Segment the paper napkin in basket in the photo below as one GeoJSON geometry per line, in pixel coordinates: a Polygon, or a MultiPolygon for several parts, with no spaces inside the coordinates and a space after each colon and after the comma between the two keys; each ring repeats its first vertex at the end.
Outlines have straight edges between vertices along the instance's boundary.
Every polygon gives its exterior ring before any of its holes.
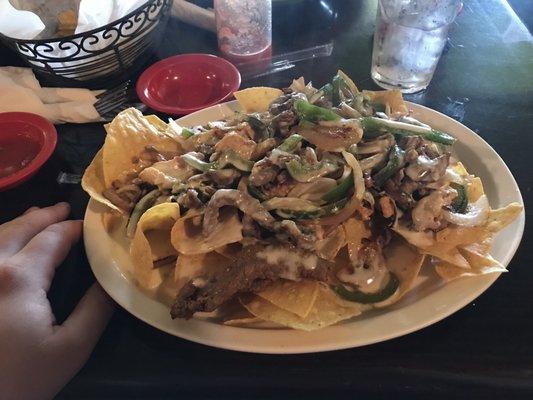
{"type": "MultiPolygon", "coordinates": [[[[8,37],[18,39],[47,39],[58,38],[60,30],[55,30],[58,23],[58,16],[65,12],[65,6],[75,17],[77,13],[77,21],[73,22],[76,34],[94,30],[108,24],[113,23],[147,2],[147,0],[64,0],[60,1],[40,0],[17,0],[13,2],[18,6],[14,8],[8,0],[0,0],[0,33],[8,37]]],[[[64,45],[54,40],[47,44],[46,53],[49,59],[64,58],[70,57],[74,51],[78,51],[77,56],[89,56],[94,52],[106,48],[111,44],[117,45],[126,40],[132,40],[132,34],[137,41],[152,30],[143,30],[139,29],[148,23],[146,17],[130,19],[130,23],[121,25],[119,33],[114,30],[107,32],[97,32],[91,35],[91,39],[84,42],[82,38],[71,39],[74,45],[64,45]]],[[[53,68],[72,69],[79,64],[83,64],[87,61],[83,59],[72,61],[58,61],[53,64],[53,68]]],[[[108,57],[114,49],[109,49],[107,52],[97,55],[95,59],[108,57]]],[[[108,69],[115,68],[119,66],[116,60],[113,65],[109,65],[107,69],[102,69],[100,74],[105,74],[108,69]]],[[[29,44],[29,49],[33,50],[44,49],[38,45],[29,44]]],[[[79,74],[75,70],[69,78],[74,78],[79,74]]],[[[29,60],[38,66],[42,64],[29,60]]]]}

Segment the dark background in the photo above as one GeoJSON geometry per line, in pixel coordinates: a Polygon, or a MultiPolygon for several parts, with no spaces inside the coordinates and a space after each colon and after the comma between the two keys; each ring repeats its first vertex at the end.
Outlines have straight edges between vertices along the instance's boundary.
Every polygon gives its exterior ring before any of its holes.
{"type": "MultiPolygon", "coordinates": [[[[407,336],[366,347],[319,354],[276,356],[237,353],[202,346],[160,332],[136,319],[123,310],[118,310],[87,364],[57,398],[75,399],[256,398],[429,398],[533,398],[533,312],[532,308],[533,258],[533,234],[528,224],[521,246],[509,267],[511,272],[501,276],[495,284],[477,300],[445,320],[407,336]]],[[[507,163],[520,186],[526,206],[526,218],[531,217],[532,201],[531,191],[532,183],[531,153],[533,146],[533,43],[519,18],[531,29],[533,14],[533,1],[511,1],[512,9],[502,0],[466,0],[464,10],[453,25],[448,44],[429,88],[421,94],[406,96],[408,100],[424,104],[464,123],[490,143],[507,163]]],[[[361,88],[376,89],[369,76],[376,1],[335,1],[296,0],[274,2],[273,25],[275,55],[333,41],[333,56],[300,62],[293,69],[265,77],[243,82],[243,86],[264,85],[287,86],[293,78],[303,75],[320,87],[340,66],[361,88]]],[[[100,124],[58,126],[59,142],[53,157],[35,177],[18,188],[0,194],[0,223],[12,218],[32,205],[46,206],[62,199],[73,205],[72,218],[82,218],[88,198],[78,185],[60,185],[55,181],[59,172],[82,173],[103,141],[104,131],[100,124]]],[[[83,249],[79,243],[59,269],[50,294],[51,301],[59,320],[64,319],[93,280],[83,249]]],[[[216,52],[216,35],[171,19],[155,58],[189,52],[216,52]]],[[[0,65],[15,65],[21,63],[4,48],[0,48],[0,65]]]]}

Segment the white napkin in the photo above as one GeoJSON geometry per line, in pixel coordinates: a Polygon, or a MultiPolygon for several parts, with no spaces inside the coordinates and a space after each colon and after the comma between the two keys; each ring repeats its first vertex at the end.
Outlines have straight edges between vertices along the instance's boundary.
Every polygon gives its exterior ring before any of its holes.
{"type": "MultiPolygon", "coordinates": [[[[55,26],[57,17],[54,11],[58,9],[48,4],[46,7],[39,7],[47,2],[47,0],[36,0],[28,2],[19,2],[15,1],[15,7],[11,4],[9,0],[0,0],[0,32],[6,36],[18,39],[35,39],[48,25],[55,26]],[[34,9],[46,10],[45,15],[37,15],[34,9]]],[[[75,33],[80,33],[95,29],[119,19],[144,4],[148,0],[81,0],[72,4],[78,6],[78,19],[75,33]]]]}
{"type": "Polygon", "coordinates": [[[30,68],[10,67],[0,67],[0,112],[9,112],[18,111],[39,114],[54,123],[81,123],[101,121],[102,119],[93,105],[97,100],[96,96],[103,91],[93,91],[86,89],[62,88],[42,88],[30,68]]]}
{"type": "Polygon", "coordinates": [[[45,26],[41,19],[34,13],[30,11],[19,10],[12,6],[8,0],[0,0],[0,33],[13,38],[29,40],[37,36],[41,31],[45,29],[45,26]]]}
{"type": "Polygon", "coordinates": [[[117,20],[144,4],[148,0],[100,0],[96,1],[92,0],[81,0],[79,7],[78,18],[78,24],[75,33],[80,33],[92,30],[117,20]]]}

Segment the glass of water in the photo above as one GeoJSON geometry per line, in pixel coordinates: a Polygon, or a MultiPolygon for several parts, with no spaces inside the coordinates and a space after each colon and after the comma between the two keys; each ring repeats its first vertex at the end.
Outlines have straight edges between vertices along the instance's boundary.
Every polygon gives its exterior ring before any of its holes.
{"type": "Polygon", "coordinates": [[[371,73],[372,79],[380,86],[386,89],[398,89],[405,93],[413,93],[426,89],[432,77],[445,44],[450,26],[462,8],[462,2],[458,0],[379,0],[374,40],[371,73]]]}

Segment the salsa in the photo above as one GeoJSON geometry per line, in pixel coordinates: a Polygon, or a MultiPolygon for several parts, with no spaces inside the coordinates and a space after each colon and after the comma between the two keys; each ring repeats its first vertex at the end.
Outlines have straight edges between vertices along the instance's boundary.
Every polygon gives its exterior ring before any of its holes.
{"type": "Polygon", "coordinates": [[[39,151],[40,147],[39,143],[25,136],[19,136],[2,139],[0,136],[0,178],[6,177],[22,169],[30,163],[35,158],[39,151]]]}

